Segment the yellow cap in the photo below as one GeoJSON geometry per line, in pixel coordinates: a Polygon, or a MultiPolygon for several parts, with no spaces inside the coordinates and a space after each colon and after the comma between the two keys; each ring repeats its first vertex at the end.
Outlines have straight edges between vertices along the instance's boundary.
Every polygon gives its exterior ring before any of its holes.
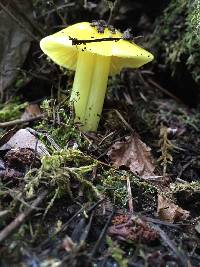
{"type": "Polygon", "coordinates": [[[40,46],[43,52],[51,58],[54,62],[63,67],[73,70],[75,70],[79,51],[85,51],[99,55],[111,57],[110,76],[119,73],[121,69],[129,67],[132,68],[138,68],[147,63],[153,60],[153,55],[147,51],[133,43],[122,39],[122,33],[118,31],[112,33],[107,27],[103,33],[99,33],[96,28],[91,26],[89,22],[81,22],[68,27],[52,35],[48,36],[44,38],[40,41],[40,46]],[[103,40],[97,42],[96,39],[103,39],[106,38],[116,38],[115,40],[111,40],[107,41],[103,40]],[[93,40],[95,42],[86,42],[93,40]],[[84,39],[86,41],[84,44],[84,39]]]}

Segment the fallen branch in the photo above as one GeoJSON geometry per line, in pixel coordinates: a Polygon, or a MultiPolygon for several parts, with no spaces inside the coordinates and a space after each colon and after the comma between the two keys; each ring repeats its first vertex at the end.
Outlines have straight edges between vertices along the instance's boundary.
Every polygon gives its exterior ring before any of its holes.
{"type": "Polygon", "coordinates": [[[0,232],[0,244],[9,236],[20,227],[31,214],[35,209],[44,199],[48,193],[48,190],[44,190],[33,202],[32,205],[28,209],[21,213],[9,224],[0,232]]]}
{"type": "Polygon", "coordinates": [[[18,119],[11,121],[0,123],[0,128],[6,128],[8,127],[17,125],[26,123],[35,121],[40,119],[44,117],[43,115],[39,115],[31,118],[25,119],[18,119]]]}

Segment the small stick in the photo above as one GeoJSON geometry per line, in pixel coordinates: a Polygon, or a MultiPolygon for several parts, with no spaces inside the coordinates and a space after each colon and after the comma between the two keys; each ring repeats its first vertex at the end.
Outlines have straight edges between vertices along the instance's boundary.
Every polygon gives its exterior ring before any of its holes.
{"type": "Polygon", "coordinates": [[[120,5],[121,0],[115,0],[114,4],[113,5],[110,9],[110,13],[108,21],[108,25],[112,24],[113,22],[114,17],[117,12],[118,12],[120,5]]]}
{"type": "Polygon", "coordinates": [[[187,267],[189,266],[189,260],[182,251],[178,250],[176,246],[173,241],[169,239],[169,238],[163,230],[157,225],[152,225],[153,228],[159,233],[160,237],[163,241],[173,252],[176,256],[178,260],[180,265],[178,266],[187,267]]]}
{"type": "Polygon", "coordinates": [[[130,213],[133,213],[134,209],[133,208],[133,203],[132,194],[130,180],[128,175],[127,180],[127,186],[128,196],[129,210],[130,213]]]}
{"type": "Polygon", "coordinates": [[[91,258],[94,257],[102,242],[102,240],[103,240],[108,228],[111,221],[115,213],[115,209],[114,208],[108,219],[98,239],[93,248],[90,256],[91,258]]]}
{"type": "Polygon", "coordinates": [[[48,190],[45,190],[33,201],[32,206],[23,212],[21,213],[9,224],[0,232],[0,244],[9,236],[22,225],[25,221],[31,214],[40,203],[44,200],[48,193],[48,190]]]}
{"type": "Polygon", "coordinates": [[[135,133],[134,129],[130,126],[121,114],[118,110],[114,109],[113,109],[116,113],[119,118],[124,124],[127,128],[128,129],[133,133],[135,133]]]}
{"type": "Polygon", "coordinates": [[[151,79],[146,80],[152,85],[154,86],[166,95],[170,97],[179,103],[183,104],[183,102],[176,96],[161,86],[151,79]]]}
{"type": "Polygon", "coordinates": [[[44,117],[44,115],[39,115],[31,118],[25,119],[17,119],[15,120],[2,123],[0,123],[0,128],[6,128],[12,126],[18,125],[21,124],[35,121],[40,119],[44,117]]]}

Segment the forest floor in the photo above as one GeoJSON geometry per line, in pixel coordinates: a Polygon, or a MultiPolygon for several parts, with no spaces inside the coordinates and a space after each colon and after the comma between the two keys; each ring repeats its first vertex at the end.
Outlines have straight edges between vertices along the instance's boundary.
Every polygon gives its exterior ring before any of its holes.
{"type": "MultiPolygon", "coordinates": [[[[150,64],[139,70],[124,70],[120,75],[109,79],[108,91],[97,133],[81,131],[80,125],[73,122],[73,112],[69,107],[69,97],[73,79],[73,73],[69,71],[64,72],[43,57],[39,47],[32,45],[25,56],[26,60],[20,73],[16,79],[13,92],[3,95],[0,107],[0,267],[24,266],[37,267],[76,266],[85,267],[93,266],[110,267],[119,266],[123,267],[200,266],[200,150],[200,113],[198,108],[189,107],[183,100],[172,93],[174,88],[169,91],[164,88],[158,78],[160,74],[153,70],[150,64]]],[[[49,21],[55,23],[51,16],[49,21]]]]}
{"type": "Polygon", "coordinates": [[[121,266],[199,266],[199,243],[200,225],[199,216],[200,204],[199,200],[200,192],[199,174],[200,170],[199,159],[199,113],[194,109],[190,109],[180,102],[167,95],[153,79],[153,73],[147,71],[136,71],[127,70],[121,80],[110,80],[108,97],[106,101],[98,133],[84,133],[79,130],[79,125],[74,125],[65,101],[44,100],[41,109],[38,104],[21,103],[16,100],[2,106],[0,116],[5,116],[7,110],[15,110],[13,121],[9,114],[9,122],[1,123],[0,159],[0,199],[1,207],[0,240],[1,266],[70,266],[90,266],[95,263],[99,266],[116,266],[116,262],[121,266]]]}

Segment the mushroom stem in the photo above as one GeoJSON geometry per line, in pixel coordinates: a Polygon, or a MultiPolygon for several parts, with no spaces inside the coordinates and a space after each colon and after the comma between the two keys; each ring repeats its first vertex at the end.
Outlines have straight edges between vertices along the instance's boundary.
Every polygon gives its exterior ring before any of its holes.
{"type": "Polygon", "coordinates": [[[90,90],[91,83],[93,72],[95,61],[95,55],[92,54],[87,52],[82,52],[81,50],[78,55],[77,65],[76,70],[70,101],[73,103],[75,111],[75,121],[78,121],[84,124],[85,118],[85,113],[88,101],[90,90]]]}
{"type": "Polygon", "coordinates": [[[85,113],[85,122],[83,128],[86,131],[96,131],[97,129],[100,118],[102,111],[105,96],[107,87],[108,77],[110,69],[110,67],[111,57],[101,56],[97,55],[96,58],[95,65],[92,78],[90,92],[88,100],[87,107],[85,113]]]}

